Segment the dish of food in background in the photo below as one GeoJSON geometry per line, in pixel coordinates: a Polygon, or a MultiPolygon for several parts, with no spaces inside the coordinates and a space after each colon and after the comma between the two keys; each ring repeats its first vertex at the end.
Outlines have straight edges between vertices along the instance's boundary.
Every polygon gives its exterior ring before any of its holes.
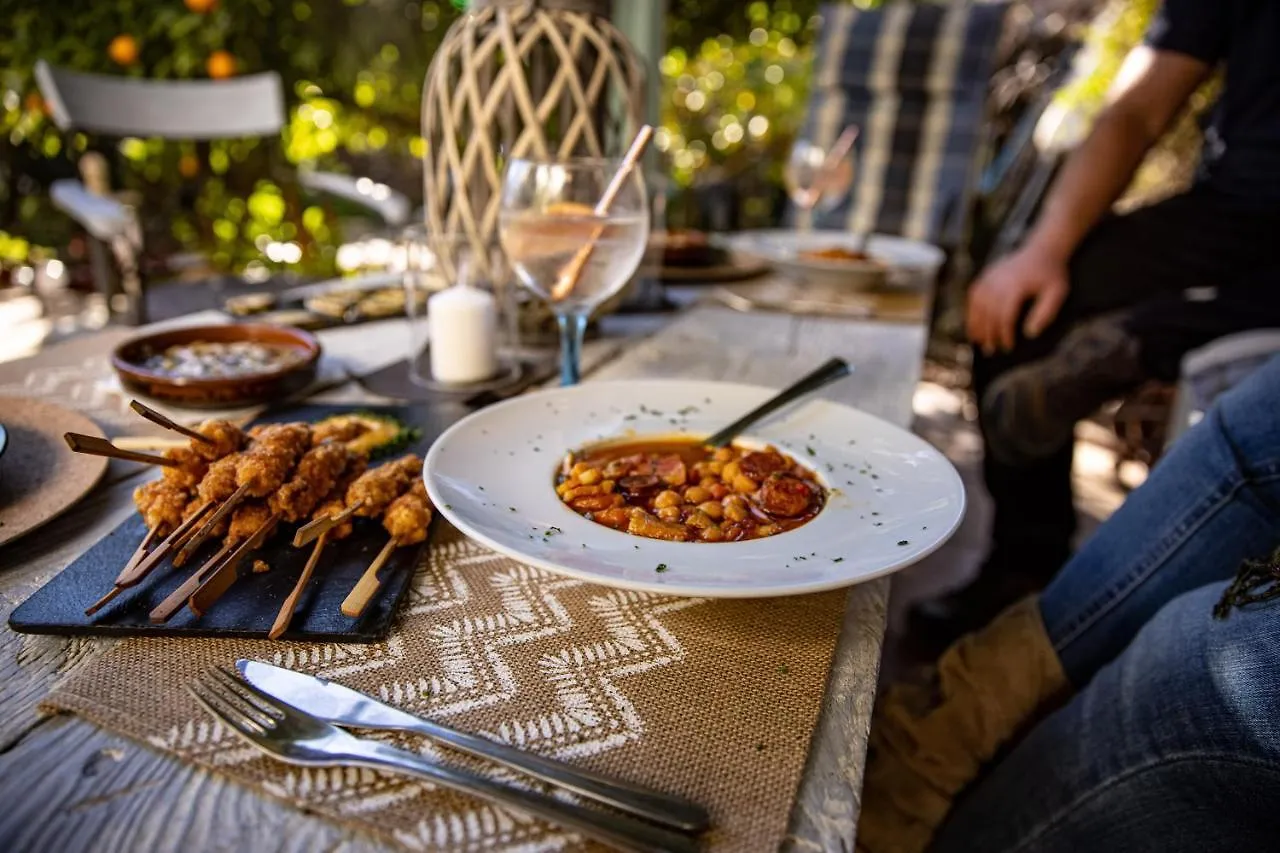
{"type": "Polygon", "coordinates": [[[702,440],[777,393],[772,389],[715,382],[641,380],[591,383],[524,395],[481,409],[444,433],[428,451],[425,476],[429,494],[442,515],[468,536],[524,564],[609,586],[674,595],[734,598],[801,594],[851,585],[898,570],[932,552],[950,536],[963,517],[964,485],[947,459],[917,436],[852,408],[821,400],[804,401],[760,423],[734,444],[743,457],[772,448],[811,471],[824,491],[824,505],[810,520],[782,534],[714,545],[643,538],[589,520],[565,503],[555,489],[565,448],[596,448],[614,442],[702,440]]]}
{"type": "Polygon", "coordinates": [[[799,253],[799,257],[810,260],[825,261],[866,262],[881,263],[877,259],[865,251],[836,246],[804,251],[799,253]]]}
{"type": "Polygon", "coordinates": [[[249,293],[235,296],[227,299],[225,303],[225,311],[237,317],[244,317],[262,313],[270,310],[276,306],[277,298],[273,293],[249,293]]]}
{"type": "Polygon", "coordinates": [[[711,245],[705,233],[690,229],[678,230],[656,231],[650,235],[645,260],[669,267],[704,267],[713,265],[722,261],[724,253],[711,245]]]}
{"type": "Polygon", "coordinates": [[[833,291],[893,288],[924,290],[932,284],[945,258],[942,249],[920,241],[874,234],[868,238],[849,232],[832,230],[803,232],[781,229],[767,229],[714,236],[711,242],[738,254],[767,261],[780,273],[790,278],[833,291]]]}
{"type": "Polygon", "coordinates": [[[750,451],[736,446],[711,449],[695,439],[625,442],[587,448],[566,457],[557,480],[556,492],[569,507],[591,521],[629,534],[660,540],[694,542],[736,542],[781,534],[799,527],[818,515],[826,501],[826,492],[814,472],[772,447],[750,451]]]}
{"type": "Polygon", "coordinates": [[[104,434],[94,422],[78,412],[49,402],[23,397],[0,397],[0,411],[4,412],[5,424],[0,430],[0,521],[0,546],[19,538],[55,518],[83,498],[96,484],[108,468],[109,459],[74,454],[61,435],[68,430],[105,439],[104,434]]]}
{"type": "Polygon", "coordinates": [[[181,328],[149,334],[127,341],[114,351],[111,362],[123,386],[128,390],[175,405],[196,408],[227,408],[266,402],[299,392],[314,380],[321,351],[320,343],[310,334],[292,327],[253,323],[181,328]],[[225,358],[237,367],[229,372],[225,358]]]}
{"type": "Polygon", "coordinates": [[[712,245],[706,233],[692,230],[659,231],[652,234],[639,272],[640,276],[673,283],[719,283],[744,280],[756,277],[768,271],[768,264],[756,259],[740,257],[712,245]]]}
{"type": "Polygon", "coordinates": [[[284,369],[305,361],[305,354],[295,347],[261,343],[256,341],[212,342],[197,340],[189,343],[171,345],[160,352],[147,356],[140,367],[158,375],[174,378],[205,379],[233,378],[284,369]]]}

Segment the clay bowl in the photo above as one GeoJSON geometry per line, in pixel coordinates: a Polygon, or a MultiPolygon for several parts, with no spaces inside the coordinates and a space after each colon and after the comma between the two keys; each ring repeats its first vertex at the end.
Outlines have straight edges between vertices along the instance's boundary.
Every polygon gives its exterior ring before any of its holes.
{"type": "Polygon", "coordinates": [[[112,363],[124,389],[178,406],[190,408],[232,408],[261,403],[296,393],[313,383],[322,347],[313,335],[295,328],[266,324],[228,324],[184,328],[159,332],[133,339],[122,344],[112,353],[112,363]],[[301,361],[279,368],[229,377],[207,378],[174,377],[143,367],[148,358],[173,346],[197,342],[214,343],[252,342],[297,350],[304,356],[301,361]]]}

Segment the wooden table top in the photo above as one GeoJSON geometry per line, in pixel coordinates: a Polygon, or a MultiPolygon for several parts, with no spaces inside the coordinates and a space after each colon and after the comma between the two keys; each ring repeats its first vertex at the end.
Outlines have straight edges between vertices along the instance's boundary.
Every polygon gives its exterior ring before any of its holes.
{"type": "MultiPolygon", "coordinates": [[[[18,635],[7,629],[7,616],[17,605],[133,511],[131,493],[140,473],[138,467],[114,462],[108,477],[87,499],[39,532],[0,549],[0,803],[0,847],[12,851],[87,851],[318,850],[367,851],[391,849],[379,839],[324,821],[70,716],[43,717],[37,706],[57,681],[107,649],[113,641],[18,635]]],[[[589,379],[681,377],[783,386],[832,356],[842,356],[858,367],[852,377],[822,394],[908,428],[926,340],[923,309],[918,322],[884,322],[768,313],[742,313],[703,303],[676,314],[658,318],[609,318],[603,339],[592,342],[584,356],[589,379]]],[[[888,579],[879,579],[852,588],[819,724],[792,814],[788,845],[796,849],[852,851],[869,727],[884,635],[888,579]]],[[[98,421],[109,434],[119,434],[128,398],[114,386],[106,356],[114,345],[135,332],[112,329],[0,367],[0,394],[27,394],[74,407],[98,421]]],[[[396,360],[409,348],[404,320],[320,333],[324,349],[356,373],[396,360]]],[[[380,402],[354,385],[318,398],[327,402],[380,402]]]]}

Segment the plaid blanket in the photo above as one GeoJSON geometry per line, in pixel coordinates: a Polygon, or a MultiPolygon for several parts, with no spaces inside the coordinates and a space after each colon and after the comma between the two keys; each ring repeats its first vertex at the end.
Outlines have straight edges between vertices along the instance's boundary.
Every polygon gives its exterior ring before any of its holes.
{"type": "Polygon", "coordinates": [[[817,227],[892,234],[954,247],[963,241],[983,144],[988,86],[1009,3],[974,3],[963,0],[943,5],[895,2],[870,12],[845,4],[824,6],[822,33],[815,62],[813,87],[806,118],[805,137],[820,145],[829,147],[848,124],[857,124],[861,130],[855,150],[857,168],[853,189],[837,208],[812,213],[795,211],[795,223],[802,228],[817,227]]]}

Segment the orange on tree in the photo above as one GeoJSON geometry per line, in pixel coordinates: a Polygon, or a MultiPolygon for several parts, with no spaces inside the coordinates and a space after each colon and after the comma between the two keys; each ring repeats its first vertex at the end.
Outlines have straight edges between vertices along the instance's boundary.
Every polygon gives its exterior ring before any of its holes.
{"type": "Polygon", "coordinates": [[[139,47],[135,38],[127,34],[121,34],[112,39],[107,48],[108,55],[113,61],[122,66],[129,66],[137,62],[139,55],[139,47]]]}
{"type": "Polygon", "coordinates": [[[36,92],[31,92],[26,95],[24,102],[25,109],[29,112],[34,113],[44,113],[46,110],[46,105],[44,100],[40,94],[36,92]]]}
{"type": "Polygon", "coordinates": [[[200,161],[195,155],[187,153],[181,156],[179,160],[178,167],[180,174],[185,178],[191,179],[197,176],[200,170],[200,161]]]}
{"type": "Polygon", "coordinates": [[[224,50],[216,50],[207,58],[206,69],[209,76],[215,79],[223,79],[231,77],[236,73],[237,65],[235,57],[230,53],[224,50]]]}
{"type": "Polygon", "coordinates": [[[218,6],[218,0],[184,0],[185,4],[189,11],[199,14],[206,14],[213,11],[218,6]]]}

